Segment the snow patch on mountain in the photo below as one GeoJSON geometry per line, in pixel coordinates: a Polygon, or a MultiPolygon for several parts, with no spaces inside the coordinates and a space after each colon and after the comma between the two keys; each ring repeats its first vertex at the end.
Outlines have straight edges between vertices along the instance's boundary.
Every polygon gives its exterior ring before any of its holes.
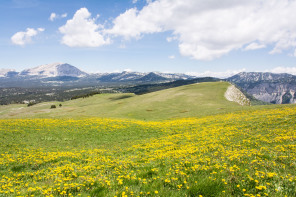
{"type": "Polygon", "coordinates": [[[75,77],[82,77],[87,75],[86,73],[73,66],[69,64],[61,63],[54,63],[52,64],[48,64],[39,66],[29,69],[24,70],[19,74],[22,76],[31,76],[50,77],[66,76],[75,77]]]}
{"type": "Polygon", "coordinates": [[[11,72],[15,72],[15,70],[11,69],[0,69],[0,77],[6,77],[7,75],[7,73],[11,72]]]}
{"type": "Polygon", "coordinates": [[[126,71],[122,71],[124,72],[103,73],[98,73],[94,75],[96,75],[98,80],[102,82],[112,82],[131,81],[138,81],[142,79],[143,78],[144,79],[151,78],[151,81],[153,81],[153,79],[158,79],[155,81],[159,81],[161,78],[163,81],[170,80],[182,80],[194,78],[194,77],[184,74],[168,73],[152,72],[148,73],[138,72],[126,71]]]}
{"type": "Polygon", "coordinates": [[[168,79],[177,80],[184,80],[193,78],[197,78],[195,77],[194,76],[181,73],[169,73],[153,72],[156,74],[160,76],[168,79]]]}

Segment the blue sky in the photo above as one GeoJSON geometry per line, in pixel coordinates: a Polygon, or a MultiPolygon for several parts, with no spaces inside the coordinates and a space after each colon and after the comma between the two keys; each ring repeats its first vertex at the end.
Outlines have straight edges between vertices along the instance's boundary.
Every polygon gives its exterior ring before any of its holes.
{"type": "Polygon", "coordinates": [[[214,75],[219,76],[228,75],[241,71],[263,71],[296,73],[296,24],[295,20],[296,0],[243,0],[239,1],[229,0],[211,0],[207,1],[197,0],[158,0],[154,1],[140,0],[33,0],[1,0],[0,9],[0,23],[1,27],[0,40],[0,68],[14,69],[18,71],[35,66],[57,62],[63,62],[71,64],[87,72],[107,72],[129,70],[144,72],[154,71],[167,72],[193,73],[201,75],[214,75]]]}

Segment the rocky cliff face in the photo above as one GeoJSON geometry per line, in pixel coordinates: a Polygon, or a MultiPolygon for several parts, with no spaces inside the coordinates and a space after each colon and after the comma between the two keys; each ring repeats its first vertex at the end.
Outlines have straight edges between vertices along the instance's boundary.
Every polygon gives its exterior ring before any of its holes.
{"type": "Polygon", "coordinates": [[[256,98],[263,101],[272,103],[277,104],[281,104],[296,103],[296,85],[294,84],[280,83],[281,82],[275,83],[277,82],[269,83],[265,82],[263,83],[257,84],[257,85],[253,87],[253,85],[249,86],[246,87],[246,91],[250,94],[254,96],[256,98]]]}
{"type": "Polygon", "coordinates": [[[253,95],[256,99],[271,103],[280,104],[296,103],[296,76],[288,74],[283,74],[263,73],[254,72],[250,73],[240,73],[229,78],[227,80],[236,84],[239,86],[249,94],[253,95]]]}
{"type": "Polygon", "coordinates": [[[238,104],[243,106],[247,106],[251,105],[250,100],[238,89],[233,85],[230,85],[225,93],[225,95],[224,95],[226,99],[233,102],[237,102],[238,104]]]}

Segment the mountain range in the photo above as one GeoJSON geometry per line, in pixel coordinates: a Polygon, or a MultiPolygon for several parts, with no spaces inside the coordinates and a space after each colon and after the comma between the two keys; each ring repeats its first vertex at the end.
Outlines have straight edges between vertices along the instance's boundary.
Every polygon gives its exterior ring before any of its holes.
{"type": "Polygon", "coordinates": [[[254,72],[243,72],[228,78],[227,81],[234,83],[249,94],[253,96],[257,99],[263,101],[276,104],[281,104],[296,103],[296,76],[290,74],[282,73],[284,74],[279,74],[264,72],[266,73],[254,72]]]}
{"type": "Polygon", "coordinates": [[[16,72],[15,70],[7,69],[0,69],[0,79],[12,79],[18,78],[27,79],[25,78],[32,79],[55,79],[59,81],[63,81],[63,79],[67,79],[69,77],[74,80],[85,78],[93,79],[94,78],[100,82],[125,82],[129,81],[142,82],[151,82],[168,81],[184,79],[189,79],[194,78],[194,76],[186,75],[185,74],[169,73],[152,72],[148,73],[134,72],[125,71],[121,72],[105,73],[87,73],[69,64],[65,63],[54,63],[52,64],[48,64],[24,70],[20,72],[16,72]]]}
{"type": "MultiPolygon", "coordinates": [[[[156,84],[181,80],[177,84],[187,84],[194,81],[194,79],[198,77],[179,73],[171,73],[151,72],[147,73],[139,72],[128,72],[128,71],[108,73],[87,73],[67,63],[56,63],[52,64],[48,64],[24,70],[20,72],[10,69],[0,69],[0,88],[19,87],[53,87],[57,86],[70,87],[99,86],[132,86],[146,84],[156,84]]],[[[284,73],[283,74],[279,74],[264,72],[242,72],[223,80],[225,80],[237,85],[242,90],[259,100],[271,103],[277,104],[296,103],[296,76],[284,73]]]]}

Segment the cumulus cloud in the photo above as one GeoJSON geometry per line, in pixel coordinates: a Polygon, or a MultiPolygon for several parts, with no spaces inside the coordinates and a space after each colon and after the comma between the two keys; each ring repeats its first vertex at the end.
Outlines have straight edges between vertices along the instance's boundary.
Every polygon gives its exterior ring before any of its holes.
{"type": "Polygon", "coordinates": [[[50,21],[53,21],[59,18],[63,18],[67,17],[67,13],[65,13],[61,15],[59,15],[55,13],[51,13],[51,14],[49,18],[50,21]]]}
{"type": "Polygon", "coordinates": [[[133,38],[140,39],[143,34],[154,33],[163,31],[163,28],[159,25],[158,24],[159,16],[153,16],[154,13],[149,9],[147,11],[143,10],[148,7],[144,7],[142,11],[137,10],[137,8],[132,8],[128,10],[124,13],[120,15],[116,18],[113,20],[114,25],[112,28],[105,31],[106,33],[116,35],[123,36],[127,41],[131,38],[133,38]],[[152,19],[154,18],[155,20],[152,19]]]}
{"type": "Polygon", "coordinates": [[[169,59],[175,59],[175,57],[176,56],[173,55],[169,56],[169,59]]]}
{"type": "Polygon", "coordinates": [[[104,25],[96,24],[95,22],[95,18],[91,18],[91,13],[85,8],[80,8],[75,14],[72,19],[68,20],[66,24],[65,25],[60,27],[59,30],[63,35],[61,43],[62,43],[70,47],[96,47],[108,44],[110,44],[110,39],[105,39],[103,34],[102,31],[104,27],[102,26],[104,25]]]}
{"type": "MultiPolygon", "coordinates": [[[[239,0],[227,0],[223,1],[219,0],[158,0],[147,2],[149,3],[140,10],[133,8],[127,10],[113,20],[113,27],[104,31],[115,36],[121,36],[125,39],[140,39],[146,34],[162,32],[172,32],[172,38],[177,38],[180,54],[199,60],[210,60],[221,57],[231,51],[240,49],[247,50],[253,50],[271,46],[270,54],[279,53],[289,50],[294,50],[296,46],[296,10],[296,0],[239,0]]],[[[168,41],[173,41],[169,37],[168,41]]]]}
{"type": "Polygon", "coordinates": [[[57,17],[56,13],[51,13],[51,14],[49,18],[50,21],[54,21],[57,17]]]}
{"type": "Polygon", "coordinates": [[[11,38],[12,43],[16,45],[24,46],[26,44],[31,43],[32,39],[32,37],[33,37],[40,33],[41,32],[42,32],[46,29],[42,28],[35,29],[33,28],[27,28],[26,31],[22,32],[18,32],[14,34],[11,38]]]}

